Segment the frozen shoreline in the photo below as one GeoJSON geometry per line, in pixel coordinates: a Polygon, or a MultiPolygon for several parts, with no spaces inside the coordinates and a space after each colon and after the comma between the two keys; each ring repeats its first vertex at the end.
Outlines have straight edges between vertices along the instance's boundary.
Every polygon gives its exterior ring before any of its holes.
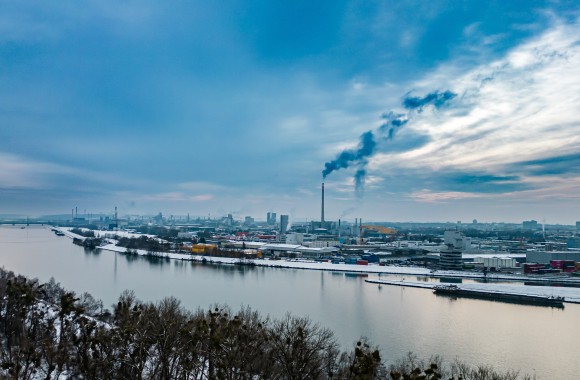
{"type": "MultiPolygon", "coordinates": [[[[580,284],[580,278],[574,278],[558,276],[533,276],[492,273],[485,274],[476,272],[449,271],[441,270],[433,271],[429,269],[420,267],[365,265],[347,264],[343,263],[337,264],[300,259],[284,260],[274,260],[264,259],[246,260],[240,259],[166,252],[153,253],[154,257],[178,260],[232,265],[237,264],[243,264],[273,268],[318,270],[338,272],[385,275],[413,275],[434,278],[453,278],[480,279],[521,282],[540,282],[547,283],[556,282],[561,283],[580,284]]],[[[98,247],[98,249],[127,254],[127,248],[116,246],[114,242],[98,247]]],[[[63,228],[58,228],[69,238],[86,239],[63,228]]],[[[144,250],[131,250],[137,254],[143,256],[151,256],[151,253],[144,250]]]]}

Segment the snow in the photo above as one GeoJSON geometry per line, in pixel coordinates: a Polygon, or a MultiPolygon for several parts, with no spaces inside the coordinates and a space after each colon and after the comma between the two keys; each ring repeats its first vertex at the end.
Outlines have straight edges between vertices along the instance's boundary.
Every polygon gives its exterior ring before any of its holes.
{"type": "MultiPolygon", "coordinates": [[[[515,275],[496,273],[485,275],[479,272],[447,271],[442,270],[434,271],[426,268],[418,267],[396,266],[392,265],[388,266],[347,264],[343,263],[337,264],[298,259],[280,260],[257,259],[251,261],[252,265],[278,268],[301,269],[332,271],[365,273],[370,274],[395,274],[425,276],[438,278],[443,277],[448,277],[481,279],[486,278],[490,280],[521,281],[552,281],[576,283],[580,284],[580,278],[574,278],[558,276],[535,276],[515,275]]],[[[180,253],[157,253],[157,256],[172,259],[192,261],[200,261],[204,260],[211,263],[232,264],[240,263],[240,259],[186,254],[180,253]]],[[[126,248],[117,246],[112,243],[100,247],[100,249],[123,253],[128,252],[126,248]]],[[[146,250],[136,250],[137,254],[142,255],[150,255],[146,250]]]]}
{"type": "Polygon", "coordinates": [[[54,229],[66,234],[64,235],[72,239],[79,239],[83,241],[87,238],[85,237],[71,232],[69,228],[56,227],[54,229]]]}
{"type": "MultiPolygon", "coordinates": [[[[414,275],[440,278],[445,277],[480,279],[486,278],[490,280],[547,282],[552,281],[580,284],[580,278],[573,278],[557,275],[553,276],[515,275],[496,273],[489,273],[485,276],[479,272],[449,271],[440,270],[434,271],[426,268],[389,265],[391,266],[345,264],[345,263],[336,264],[303,259],[274,260],[264,259],[248,260],[246,262],[258,266],[275,268],[302,269],[330,271],[353,273],[375,274],[414,275]]],[[[486,284],[461,284],[462,288],[477,290],[546,296],[564,297],[567,302],[580,303],[580,288],[564,287],[529,286],[505,284],[484,283],[486,284]]],[[[157,252],[153,254],[158,257],[171,259],[233,265],[245,261],[240,259],[177,253],[157,252]]],[[[389,285],[397,285],[431,289],[439,283],[433,283],[402,281],[367,280],[367,282],[389,285]]],[[[99,249],[127,254],[127,249],[115,245],[116,241],[110,239],[108,244],[99,247],[99,249]]],[[[64,228],[58,228],[69,237],[84,240],[84,237],[75,234],[64,228]]],[[[145,250],[134,250],[138,255],[147,256],[152,254],[145,250]]],[[[143,235],[126,232],[118,236],[134,237],[143,235]]],[[[96,231],[105,234],[109,231],[96,231]]]]}

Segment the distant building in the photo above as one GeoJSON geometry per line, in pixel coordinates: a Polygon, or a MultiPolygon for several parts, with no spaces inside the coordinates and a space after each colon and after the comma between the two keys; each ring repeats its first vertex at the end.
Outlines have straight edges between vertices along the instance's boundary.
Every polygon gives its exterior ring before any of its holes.
{"type": "Polygon", "coordinates": [[[292,244],[301,245],[303,242],[303,234],[294,232],[295,233],[292,233],[286,234],[286,243],[288,244],[292,244]]]}
{"type": "Polygon", "coordinates": [[[484,256],[480,256],[473,259],[474,263],[482,263],[484,268],[490,269],[491,268],[499,269],[504,268],[512,268],[516,267],[516,259],[512,258],[502,257],[484,256]]]}
{"type": "Polygon", "coordinates": [[[530,251],[526,253],[526,262],[530,263],[549,264],[553,260],[568,260],[576,262],[580,262],[580,252],[576,251],[530,251]]]}
{"type": "Polygon", "coordinates": [[[532,220],[528,221],[523,221],[522,226],[523,229],[526,230],[536,230],[540,227],[538,227],[538,222],[535,220],[532,220]]]}
{"type": "Polygon", "coordinates": [[[289,223],[289,216],[287,215],[281,215],[280,218],[280,232],[281,234],[285,234],[289,223]]]}
{"type": "Polygon", "coordinates": [[[580,232],[580,221],[577,221],[576,224],[576,230],[580,232]]]}
{"type": "Polygon", "coordinates": [[[572,237],[567,240],[567,248],[570,249],[580,249],[580,237],[572,237]]]}
{"type": "Polygon", "coordinates": [[[444,244],[451,247],[451,249],[460,250],[469,250],[471,247],[471,239],[464,236],[460,231],[454,231],[444,231],[444,244]]]}
{"type": "Polygon", "coordinates": [[[253,219],[251,216],[245,216],[244,223],[246,225],[251,225],[255,223],[254,217],[253,219]]]}
{"type": "Polygon", "coordinates": [[[461,270],[463,266],[462,258],[462,254],[461,250],[452,248],[454,247],[449,244],[448,249],[440,251],[440,255],[439,264],[441,269],[454,270],[461,270]]]}

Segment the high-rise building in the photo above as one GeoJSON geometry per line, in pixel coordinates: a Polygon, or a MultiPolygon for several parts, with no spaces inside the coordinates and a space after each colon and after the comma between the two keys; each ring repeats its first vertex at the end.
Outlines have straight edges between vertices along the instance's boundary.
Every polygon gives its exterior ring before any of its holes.
{"type": "Polygon", "coordinates": [[[269,225],[275,225],[277,221],[277,214],[274,212],[268,212],[267,215],[266,224],[269,225]]]}
{"type": "Polygon", "coordinates": [[[285,234],[288,226],[289,220],[289,216],[287,215],[281,215],[280,218],[280,232],[281,234],[285,234]]]}

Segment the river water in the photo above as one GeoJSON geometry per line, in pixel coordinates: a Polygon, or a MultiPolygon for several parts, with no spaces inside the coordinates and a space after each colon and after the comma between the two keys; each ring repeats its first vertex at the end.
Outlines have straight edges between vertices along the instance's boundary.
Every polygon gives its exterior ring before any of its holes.
{"type": "MultiPolygon", "coordinates": [[[[158,260],[124,255],[107,251],[87,251],[73,244],[69,238],[56,236],[46,227],[30,226],[23,229],[18,226],[1,226],[0,231],[0,264],[6,269],[45,281],[53,277],[66,288],[78,294],[87,291],[110,307],[124,289],[132,289],[142,301],[156,301],[168,296],[175,296],[188,309],[206,308],[216,304],[226,304],[236,310],[243,306],[248,306],[274,318],[280,317],[288,312],[300,316],[308,316],[314,321],[333,330],[338,340],[346,350],[363,335],[379,346],[387,363],[400,359],[410,350],[423,359],[437,353],[447,361],[461,360],[469,363],[488,364],[502,370],[513,369],[545,379],[553,378],[570,379],[580,378],[580,305],[567,303],[564,309],[467,299],[453,299],[433,295],[430,290],[368,284],[363,281],[376,276],[362,277],[333,272],[255,267],[242,267],[195,264],[190,262],[158,260]]],[[[400,276],[384,276],[380,278],[400,279],[400,276]]]]}

